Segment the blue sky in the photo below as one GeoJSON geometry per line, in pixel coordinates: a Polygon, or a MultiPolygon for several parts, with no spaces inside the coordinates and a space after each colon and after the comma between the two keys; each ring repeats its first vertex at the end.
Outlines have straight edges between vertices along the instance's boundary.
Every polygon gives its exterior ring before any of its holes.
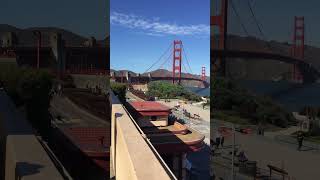
{"type": "MultiPolygon", "coordinates": [[[[232,0],[232,1],[240,16],[241,20],[245,26],[251,36],[255,36],[261,38],[259,31],[252,17],[247,3],[250,2],[253,9],[256,17],[259,21],[262,27],[264,33],[268,40],[276,40],[282,42],[287,42],[292,43],[294,16],[305,16],[305,38],[306,44],[314,45],[320,47],[320,24],[316,21],[320,19],[319,6],[320,8],[320,0],[309,0],[307,1],[297,0],[232,0]]],[[[233,34],[244,35],[245,34],[229,2],[229,26],[228,32],[233,34]]],[[[217,0],[211,0],[215,3],[212,3],[212,9],[215,9],[214,5],[217,0]]]]}
{"type": "Polygon", "coordinates": [[[98,39],[104,39],[108,32],[109,20],[108,16],[109,10],[109,5],[108,0],[43,0],[1,0],[0,11],[0,24],[7,24],[15,26],[19,28],[38,27],[58,27],[66,29],[86,37],[94,36],[98,39]]]}
{"type": "MultiPolygon", "coordinates": [[[[149,0],[111,0],[111,7],[110,11],[111,17],[111,24],[110,28],[111,38],[111,68],[116,70],[127,69],[137,72],[143,73],[155,62],[160,58],[160,57],[173,42],[173,40],[182,40],[191,69],[187,71],[196,74],[201,74],[201,66],[205,66],[208,73],[210,70],[210,28],[209,22],[210,18],[210,0],[201,0],[201,4],[198,0],[163,0],[159,1],[149,0]]],[[[168,54],[151,70],[155,70],[161,66],[161,62],[165,61],[170,53],[166,53],[168,54]]],[[[161,68],[171,68],[171,64],[167,63],[161,68]]],[[[186,63],[186,69],[189,69],[186,63]]]]}

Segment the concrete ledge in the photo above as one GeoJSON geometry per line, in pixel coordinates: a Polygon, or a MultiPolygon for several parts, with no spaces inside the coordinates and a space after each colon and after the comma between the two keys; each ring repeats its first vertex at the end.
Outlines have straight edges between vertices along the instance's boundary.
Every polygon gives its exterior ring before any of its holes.
{"type": "Polygon", "coordinates": [[[9,180],[17,180],[15,179],[24,180],[44,180],[42,179],[51,180],[62,180],[63,178],[34,134],[31,127],[28,123],[23,117],[17,110],[15,106],[11,101],[4,91],[0,90],[0,134],[1,158],[2,156],[0,165],[4,165],[0,168],[2,171],[2,178],[9,180]]]}
{"type": "Polygon", "coordinates": [[[135,125],[130,117],[114,95],[112,94],[112,137],[111,150],[116,180],[138,179],[141,180],[167,180],[171,179],[164,167],[161,164],[156,156],[142,136],[135,125]]]}

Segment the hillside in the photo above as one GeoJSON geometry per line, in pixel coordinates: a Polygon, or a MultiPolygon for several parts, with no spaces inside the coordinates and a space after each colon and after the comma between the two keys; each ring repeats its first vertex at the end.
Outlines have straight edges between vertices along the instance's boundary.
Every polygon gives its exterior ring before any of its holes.
{"type": "MultiPolygon", "coordinates": [[[[151,76],[160,77],[171,77],[172,75],[172,71],[169,71],[165,69],[158,69],[156,70],[141,74],[141,76],[147,76],[150,72],[151,74],[151,76]]],[[[126,70],[114,70],[112,69],[109,71],[114,72],[115,72],[116,75],[121,75],[119,74],[128,72],[132,75],[130,76],[138,76],[138,73],[132,72],[134,71],[126,70]]],[[[182,73],[182,77],[187,77],[198,78],[199,80],[200,76],[201,75],[198,75],[187,73],[182,73]]],[[[207,81],[210,82],[209,78],[211,77],[207,76],[207,81]]]]}
{"type": "MultiPolygon", "coordinates": [[[[66,46],[82,46],[84,41],[86,41],[88,37],[84,37],[70,31],[64,29],[53,27],[34,27],[23,29],[17,28],[13,26],[5,24],[0,24],[0,38],[4,33],[9,32],[13,32],[17,35],[19,43],[19,46],[35,46],[36,42],[36,39],[33,33],[34,30],[39,30],[42,34],[42,42],[43,46],[49,46],[49,43],[50,33],[55,32],[61,33],[62,34],[62,38],[66,41],[66,46]]],[[[100,44],[104,46],[107,41],[109,38],[108,36],[106,39],[102,40],[97,40],[98,44],[100,44]]]]}
{"type": "MultiPolygon", "coordinates": [[[[156,70],[141,74],[141,76],[147,76],[149,72],[150,74],[151,72],[151,76],[160,77],[170,77],[172,76],[172,72],[165,69],[158,69],[156,70]]],[[[112,69],[109,71],[114,72],[115,72],[116,75],[120,75],[122,72],[124,73],[129,71],[132,77],[133,76],[138,76],[138,73],[132,72],[134,71],[124,70],[115,70],[112,69]]],[[[182,77],[189,77],[196,78],[200,79],[200,75],[198,75],[187,73],[182,73],[182,77]]],[[[189,81],[189,82],[184,84],[184,85],[189,86],[197,86],[199,82],[197,81],[189,81]]],[[[208,75],[206,78],[207,83],[208,82],[210,82],[210,78],[208,75]]]]}

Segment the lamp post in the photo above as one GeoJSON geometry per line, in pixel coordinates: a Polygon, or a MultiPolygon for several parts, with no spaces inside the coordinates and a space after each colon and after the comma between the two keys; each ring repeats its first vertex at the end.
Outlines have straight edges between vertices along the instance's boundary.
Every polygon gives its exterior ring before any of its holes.
{"type": "Polygon", "coordinates": [[[235,149],[235,128],[233,123],[232,125],[232,137],[233,135],[232,140],[232,162],[231,167],[232,165],[231,169],[232,173],[231,171],[231,180],[234,180],[234,159],[235,153],[234,155],[235,149]]]}
{"type": "Polygon", "coordinates": [[[37,30],[35,31],[33,31],[33,33],[37,38],[37,69],[39,69],[40,63],[40,55],[41,41],[41,32],[37,30]]]}

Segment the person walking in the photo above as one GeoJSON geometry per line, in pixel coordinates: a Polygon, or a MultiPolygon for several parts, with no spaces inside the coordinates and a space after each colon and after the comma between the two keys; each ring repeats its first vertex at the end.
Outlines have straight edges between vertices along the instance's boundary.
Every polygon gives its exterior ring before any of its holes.
{"type": "Polygon", "coordinates": [[[301,149],[303,142],[304,136],[302,132],[300,130],[297,135],[298,146],[298,150],[301,151],[301,149]]]}
{"type": "Polygon", "coordinates": [[[261,122],[259,122],[258,127],[258,135],[262,135],[262,131],[261,122]]]}
{"type": "Polygon", "coordinates": [[[219,130],[217,130],[216,135],[216,148],[219,148],[220,142],[220,135],[219,130]]]}
{"type": "Polygon", "coordinates": [[[223,133],[220,133],[220,142],[222,149],[224,145],[224,137],[223,133]]]}

